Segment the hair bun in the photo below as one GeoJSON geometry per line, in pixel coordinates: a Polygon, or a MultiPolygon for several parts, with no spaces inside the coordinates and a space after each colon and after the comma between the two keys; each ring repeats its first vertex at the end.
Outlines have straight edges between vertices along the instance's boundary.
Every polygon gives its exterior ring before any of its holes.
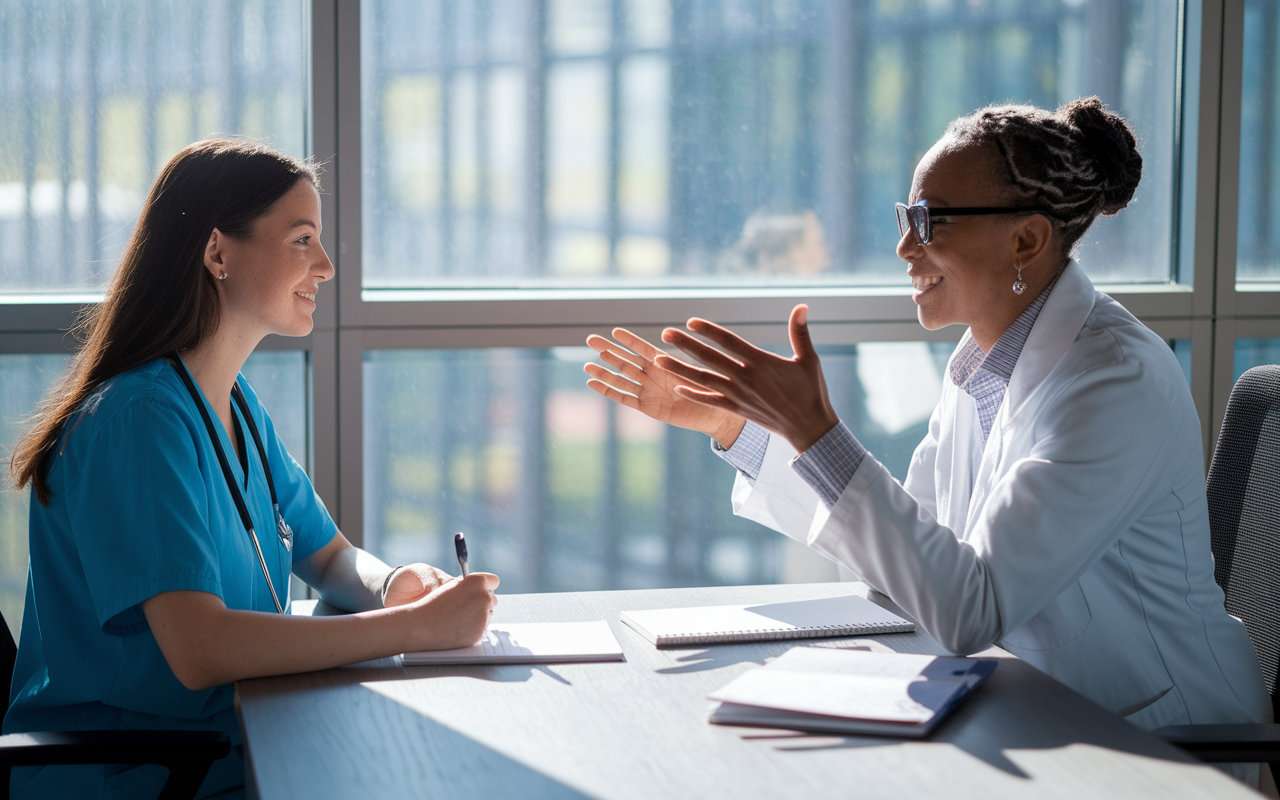
{"type": "Polygon", "coordinates": [[[1102,184],[1098,209],[1103,215],[1112,216],[1128,205],[1140,181],[1142,168],[1142,158],[1137,149],[1136,137],[1125,118],[1107,110],[1099,98],[1095,96],[1075,100],[1062,106],[1057,114],[1074,129],[1076,142],[1095,167],[1102,184]]]}

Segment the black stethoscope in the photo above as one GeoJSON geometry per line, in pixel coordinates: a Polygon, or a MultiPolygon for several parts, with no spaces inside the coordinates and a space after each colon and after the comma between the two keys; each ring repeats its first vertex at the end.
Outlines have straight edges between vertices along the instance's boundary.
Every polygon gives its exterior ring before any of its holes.
{"type": "MultiPolygon", "coordinates": [[[[179,355],[176,351],[166,357],[182,379],[191,397],[201,414],[219,460],[226,482],[245,528],[251,540],[277,611],[284,613],[267,566],[245,501],[220,442],[220,438],[203,400],[179,355]]],[[[237,381],[233,386],[231,394],[245,420],[260,457],[270,494],[279,539],[287,551],[291,551],[293,544],[293,532],[281,515],[274,485],[264,447],[246,399],[237,381]]],[[[238,421],[233,413],[233,423],[242,440],[243,436],[238,421]]],[[[246,459],[246,477],[248,472],[246,459]]]]}

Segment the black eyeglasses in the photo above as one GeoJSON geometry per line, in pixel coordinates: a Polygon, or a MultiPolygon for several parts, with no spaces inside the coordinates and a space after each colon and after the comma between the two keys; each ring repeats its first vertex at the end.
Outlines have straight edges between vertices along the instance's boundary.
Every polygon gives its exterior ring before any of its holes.
{"type": "Polygon", "coordinates": [[[932,230],[931,217],[965,216],[1009,214],[1041,214],[1052,217],[1050,213],[1043,209],[1031,207],[1014,208],[1010,207],[969,207],[947,208],[928,208],[923,202],[908,206],[898,201],[895,205],[900,236],[905,236],[909,229],[913,230],[922,245],[928,245],[932,240],[932,230]]]}

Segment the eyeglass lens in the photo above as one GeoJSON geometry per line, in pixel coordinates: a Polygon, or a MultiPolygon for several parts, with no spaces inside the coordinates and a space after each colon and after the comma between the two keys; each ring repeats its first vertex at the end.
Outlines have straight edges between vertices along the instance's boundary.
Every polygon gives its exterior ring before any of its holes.
{"type": "Polygon", "coordinates": [[[899,202],[896,206],[897,219],[900,235],[905,235],[909,228],[914,228],[916,235],[922,244],[928,244],[931,240],[931,225],[927,208],[919,205],[908,206],[899,202]]]}

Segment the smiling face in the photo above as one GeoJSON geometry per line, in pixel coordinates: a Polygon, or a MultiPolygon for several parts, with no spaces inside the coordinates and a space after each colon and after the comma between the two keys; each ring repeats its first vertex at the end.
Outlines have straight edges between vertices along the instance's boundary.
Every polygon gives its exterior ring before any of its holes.
{"type": "MultiPolygon", "coordinates": [[[[933,330],[952,324],[967,324],[979,345],[988,350],[1056,273],[1042,268],[1043,247],[1027,249],[1029,228],[1035,226],[1043,236],[1050,225],[1043,217],[1011,215],[958,216],[949,218],[936,212],[932,217],[932,241],[926,247],[910,229],[900,240],[896,254],[908,263],[919,320],[926,329],[933,330]],[[1010,289],[1017,275],[1016,264],[1021,263],[1031,290],[1019,296],[1010,289]]],[[[930,209],[1013,206],[999,180],[1006,170],[994,145],[973,145],[959,149],[946,137],[928,151],[915,170],[909,204],[924,201],[930,209]]]]}
{"type": "Polygon", "coordinates": [[[215,276],[225,271],[227,278],[219,280],[222,325],[231,325],[246,335],[259,337],[272,333],[287,336],[302,336],[311,333],[318,285],[334,276],[334,269],[320,242],[320,199],[315,187],[308,180],[300,180],[254,222],[249,236],[238,239],[223,235],[212,238],[205,262],[215,276]]]}

